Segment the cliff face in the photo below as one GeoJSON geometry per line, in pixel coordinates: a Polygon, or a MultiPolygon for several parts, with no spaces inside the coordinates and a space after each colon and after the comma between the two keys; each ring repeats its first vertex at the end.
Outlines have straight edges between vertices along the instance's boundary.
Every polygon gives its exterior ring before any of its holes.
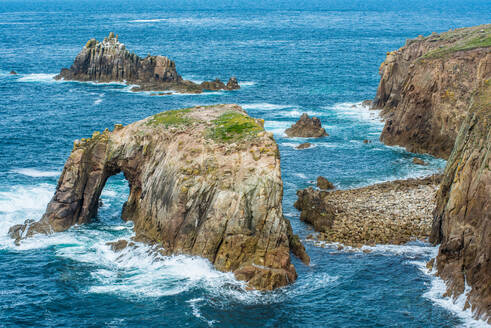
{"type": "Polygon", "coordinates": [[[283,218],[281,201],[283,192],[278,148],[271,134],[264,131],[262,121],[251,118],[237,105],[216,105],[163,112],[125,127],[117,125],[113,132],[94,133],[92,138],[75,141],[73,150],[65,165],[54,196],[48,205],[46,212],[39,222],[27,221],[10,229],[11,236],[19,240],[37,233],[48,233],[66,230],[73,225],[86,223],[96,216],[99,197],[107,179],[118,172],[123,172],[130,185],[130,194],[122,212],[123,219],[133,221],[136,239],[162,246],[164,254],[182,253],[202,256],[208,259],[221,271],[232,271],[238,279],[248,281],[249,286],[260,289],[273,289],[293,282],[296,278],[295,268],[290,262],[290,250],[308,262],[308,257],[297,237],[293,235],[288,221],[283,218]]]}
{"type": "MultiPolygon", "coordinates": [[[[89,40],[82,50],[76,57],[70,69],[63,68],[60,73],[54,78],[59,79],[83,81],[112,82],[125,82],[139,85],[132,90],[136,91],[149,90],[173,90],[179,92],[191,92],[198,93],[208,89],[210,82],[205,82],[198,84],[183,79],[177,72],[175,63],[166,57],[162,56],[149,56],[142,58],[133,53],[129,52],[112,32],[101,43],[94,39],[89,40]]],[[[228,84],[226,85],[220,81],[220,85],[211,90],[232,90],[240,88],[235,78],[231,78],[228,84]]]]}
{"type": "Polygon", "coordinates": [[[455,30],[407,41],[405,46],[396,51],[390,52],[380,68],[381,80],[372,107],[383,109],[382,114],[386,121],[380,140],[389,145],[400,145],[412,152],[429,153],[438,157],[446,158],[450,155],[462,122],[466,116],[470,103],[472,92],[477,89],[481,82],[491,77],[491,24],[455,30]]]}
{"type": "Polygon", "coordinates": [[[474,97],[468,114],[462,125],[453,150],[446,167],[443,180],[437,196],[437,206],[435,210],[431,239],[432,243],[440,243],[439,253],[436,259],[438,274],[447,282],[448,294],[455,297],[463,293],[467,283],[472,289],[467,295],[467,306],[471,305],[477,317],[485,317],[491,324],[491,187],[491,81],[487,79],[474,97]]]}

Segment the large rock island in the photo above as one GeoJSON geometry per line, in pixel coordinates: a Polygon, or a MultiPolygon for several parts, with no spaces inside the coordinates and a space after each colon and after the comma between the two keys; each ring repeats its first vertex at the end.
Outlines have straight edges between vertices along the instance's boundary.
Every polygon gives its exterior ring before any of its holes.
{"type": "Polygon", "coordinates": [[[460,127],[467,114],[473,93],[483,81],[490,78],[491,66],[491,24],[459,29],[439,34],[434,33],[427,37],[420,36],[416,39],[407,41],[405,46],[395,51],[389,52],[385,60],[380,67],[381,80],[372,107],[383,109],[382,114],[386,121],[380,140],[389,145],[401,145],[411,152],[428,153],[438,157],[448,158],[453,148],[460,127]]]}
{"type": "Polygon", "coordinates": [[[134,221],[135,239],[158,245],[165,254],[183,253],[205,257],[220,271],[232,271],[238,279],[247,281],[250,287],[269,290],[292,283],[296,278],[296,271],[290,260],[290,250],[308,263],[308,256],[282,212],[282,199],[283,189],[278,148],[271,134],[263,130],[263,121],[251,118],[238,105],[218,105],[166,111],[126,126],[116,125],[113,131],[95,132],[91,138],[76,141],[59,180],[55,194],[40,222],[27,221],[10,229],[10,235],[19,241],[36,233],[47,233],[64,231],[74,225],[90,222],[97,214],[99,198],[109,176],[123,172],[130,185],[129,197],[123,208],[122,219],[134,221]]]}
{"type": "Polygon", "coordinates": [[[234,76],[225,84],[218,79],[211,82],[204,82],[199,84],[183,79],[177,72],[175,63],[167,57],[147,55],[144,59],[128,51],[123,43],[119,42],[118,36],[111,32],[101,43],[95,39],[90,39],[76,57],[70,69],[63,68],[60,73],[55,79],[102,82],[123,82],[137,85],[130,90],[135,91],[172,91],[184,93],[200,93],[204,90],[232,90],[241,88],[234,76]]]}

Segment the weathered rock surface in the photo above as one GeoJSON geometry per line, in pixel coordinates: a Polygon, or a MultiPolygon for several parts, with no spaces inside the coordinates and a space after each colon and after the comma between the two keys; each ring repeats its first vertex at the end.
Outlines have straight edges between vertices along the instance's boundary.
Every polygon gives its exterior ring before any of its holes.
{"type": "Polygon", "coordinates": [[[473,289],[467,294],[467,302],[471,305],[476,317],[481,317],[491,323],[491,169],[491,80],[486,80],[474,97],[466,118],[463,123],[445,170],[442,183],[437,195],[437,206],[434,213],[434,219],[431,237],[431,241],[436,244],[440,244],[439,252],[435,262],[438,273],[447,283],[449,295],[456,297],[464,292],[466,283],[473,289]]]}
{"type": "Polygon", "coordinates": [[[303,113],[298,121],[289,128],[284,131],[288,137],[302,137],[307,138],[311,137],[316,138],[325,136],[329,136],[323,127],[322,129],[320,118],[314,117],[310,118],[306,113],[303,113]]]}
{"type": "Polygon", "coordinates": [[[118,36],[111,32],[102,42],[93,39],[89,40],[82,50],[76,57],[70,69],[64,68],[54,79],[103,82],[122,82],[139,85],[132,88],[132,91],[162,91],[171,90],[176,92],[199,93],[205,90],[231,90],[240,88],[235,78],[231,79],[227,85],[220,81],[204,82],[200,85],[182,78],[177,72],[175,63],[167,57],[147,55],[144,59],[128,51],[123,43],[119,43],[118,36]]]}
{"type": "Polygon", "coordinates": [[[491,78],[491,24],[455,30],[407,41],[404,47],[388,53],[387,57],[380,67],[381,80],[373,104],[374,108],[382,109],[382,116],[387,120],[380,138],[387,145],[400,145],[412,152],[427,153],[447,159],[451,152],[461,125],[467,113],[473,91],[485,80],[491,78]]]}
{"type": "MultiPolygon", "coordinates": [[[[47,233],[63,231],[74,225],[90,222],[97,214],[98,200],[107,178],[122,171],[130,185],[130,195],[122,210],[122,219],[134,221],[135,239],[161,246],[165,254],[183,253],[205,257],[213,263],[218,270],[234,272],[236,278],[248,281],[249,287],[269,290],[292,283],[296,278],[296,271],[290,260],[290,250],[308,263],[308,256],[282,212],[282,183],[278,148],[271,134],[264,131],[261,120],[251,119],[238,105],[216,105],[163,112],[126,126],[116,125],[114,131],[95,132],[91,138],[75,141],[73,150],[65,165],[55,193],[40,221],[13,226],[9,234],[18,241],[37,233],[47,233]]],[[[116,251],[127,245],[122,241],[112,245],[116,251]]]]}
{"type": "Polygon", "coordinates": [[[312,225],[319,234],[315,237],[319,240],[330,242],[339,242],[346,245],[355,246],[379,244],[402,244],[414,239],[424,239],[430,235],[432,220],[432,212],[435,207],[434,198],[440,177],[434,176],[423,179],[413,179],[388,182],[357,189],[332,191],[321,191],[310,188],[297,191],[298,198],[294,206],[301,211],[300,219],[312,225]]]}

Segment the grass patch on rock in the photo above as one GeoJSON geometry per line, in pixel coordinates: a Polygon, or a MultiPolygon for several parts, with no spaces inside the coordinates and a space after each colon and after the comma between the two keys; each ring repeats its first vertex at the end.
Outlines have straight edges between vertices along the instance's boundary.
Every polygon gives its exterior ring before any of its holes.
{"type": "Polygon", "coordinates": [[[254,137],[264,129],[252,118],[244,114],[236,112],[226,112],[213,121],[214,125],[213,127],[208,129],[207,132],[208,137],[218,141],[232,142],[250,137],[254,137]]]}
{"type": "MultiPolygon", "coordinates": [[[[470,33],[466,35],[461,36],[461,40],[444,47],[431,51],[424,55],[423,58],[440,58],[458,51],[465,51],[474,49],[481,48],[491,47],[491,27],[486,27],[486,28],[475,30],[470,33]]],[[[451,39],[457,37],[448,32],[441,35],[440,37],[442,40],[451,39]]]]}
{"type": "Polygon", "coordinates": [[[191,111],[189,108],[184,108],[186,109],[170,110],[156,114],[148,121],[147,125],[163,125],[167,127],[170,126],[176,126],[185,125],[189,124],[193,122],[193,120],[185,115],[191,111]]]}

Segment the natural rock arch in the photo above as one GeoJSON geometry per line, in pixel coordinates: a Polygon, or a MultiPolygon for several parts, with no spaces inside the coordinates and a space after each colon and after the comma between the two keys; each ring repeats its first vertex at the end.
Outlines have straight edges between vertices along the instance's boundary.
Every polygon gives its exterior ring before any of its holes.
{"type": "Polygon", "coordinates": [[[123,172],[130,185],[129,198],[123,207],[122,218],[133,221],[137,239],[162,246],[162,251],[168,254],[182,253],[202,256],[208,259],[221,271],[233,271],[237,278],[248,281],[251,288],[272,289],[293,282],[296,278],[295,268],[290,262],[290,249],[308,263],[308,258],[298,238],[293,236],[289,222],[283,218],[281,201],[283,192],[278,149],[273,137],[262,129],[262,121],[251,119],[238,105],[219,105],[164,112],[124,127],[117,125],[113,132],[95,133],[89,140],[76,141],[59,180],[56,192],[40,222],[29,222],[11,228],[10,235],[18,240],[36,233],[62,232],[73,225],[86,223],[96,216],[99,198],[107,180],[112,175],[123,172]]]}

